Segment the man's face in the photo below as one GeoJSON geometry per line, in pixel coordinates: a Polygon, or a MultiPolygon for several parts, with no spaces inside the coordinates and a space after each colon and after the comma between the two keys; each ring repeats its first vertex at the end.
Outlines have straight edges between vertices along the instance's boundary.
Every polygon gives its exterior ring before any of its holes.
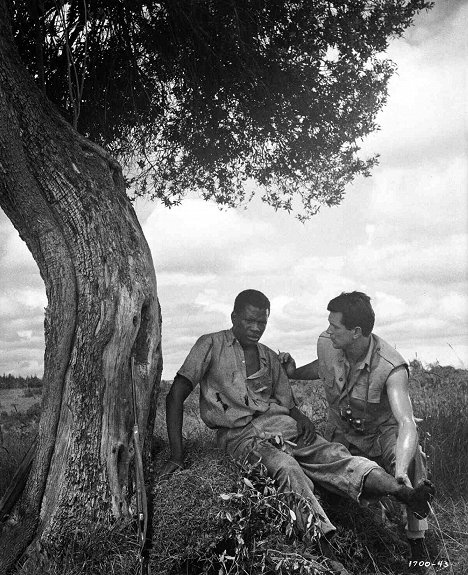
{"type": "Polygon", "coordinates": [[[348,330],[342,323],[342,312],[330,312],[328,319],[329,323],[328,329],[326,330],[330,337],[334,348],[346,350],[355,340],[354,336],[355,334],[355,329],[348,330]]]}
{"type": "Polygon", "coordinates": [[[256,344],[264,333],[267,324],[269,312],[265,309],[258,308],[249,304],[243,308],[243,310],[239,312],[232,312],[231,317],[233,325],[233,332],[236,338],[242,346],[252,346],[256,344]]]}

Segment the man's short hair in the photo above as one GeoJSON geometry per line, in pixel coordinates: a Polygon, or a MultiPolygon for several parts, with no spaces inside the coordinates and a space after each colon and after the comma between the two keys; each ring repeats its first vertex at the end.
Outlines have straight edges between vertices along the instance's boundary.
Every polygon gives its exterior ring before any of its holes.
{"type": "Polygon", "coordinates": [[[348,293],[344,292],[330,301],[326,309],[331,312],[342,312],[342,324],[349,330],[356,327],[360,327],[364,336],[369,336],[374,326],[375,318],[374,311],[370,302],[371,298],[362,292],[353,291],[348,293]]]}
{"type": "Polygon", "coordinates": [[[247,305],[251,305],[260,309],[265,309],[270,311],[270,302],[268,298],[261,292],[253,289],[249,289],[243,291],[238,294],[235,300],[234,305],[234,312],[240,313],[244,310],[247,305]]]}

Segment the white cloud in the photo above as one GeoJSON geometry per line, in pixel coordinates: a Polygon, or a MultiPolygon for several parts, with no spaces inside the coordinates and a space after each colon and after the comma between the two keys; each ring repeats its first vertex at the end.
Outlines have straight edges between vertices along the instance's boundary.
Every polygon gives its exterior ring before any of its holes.
{"type": "Polygon", "coordinates": [[[204,202],[200,199],[188,199],[181,205],[168,210],[158,206],[145,222],[144,231],[154,257],[156,269],[164,272],[181,273],[188,273],[192,275],[203,275],[209,273],[223,273],[231,269],[234,259],[244,250],[258,242],[258,238],[267,238],[272,228],[265,222],[247,222],[241,211],[227,210],[223,211],[213,204],[204,202]]]}
{"type": "Polygon", "coordinates": [[[453,291],[443,296],[439,302],[440,313],[444,314],[446,321],[467,327],[468,323],[468,299],[465,294],[457,293],[453,291]]]}
{"type": "Polygon", "coordinates": [[[440,165],[430,160],[419,166],[399,167],[395,168],[383,163],[369,182],[373,186],[366,209],[365,216],[367,224],[375,227],[373,241],[392,242],[399,238],[404,240],[417,239],[430,242],[441,236],[456,233],[465,233],[468,229],[468,175],[466,159],[455,158],[440,165]]]}
{"type": "Polygon", "coordinates": [[[468,20],[468,4],[458,6],[452,1],[451,12],[444,13],[443,2],[436,2],[434,10],[427,14],[421,13],[416,20],[416,26],[407,31],[404,38],[391,44],[387,55],[398,64],[398,71],[389,82],[390,99],[378,118],[383,130],[370,137],[365,148],[378,144],[382,160],[398,165],[427,160],[432,161],[466,155],[467,149],[462,115],[466,110],[466,24],[468,20]]]}
{"type": "MultiPolygon", "coordinates": [[[[47,299],[44,290],[20,287],[17,289],[9,289],[4,291],[0,298],[0,318],[5,318],[4,322],[9,318],[24,317],[32,313],[39,311],[43,311],[47,304],[47,299]]],[[[21,283],[19,278],[17,283],[21,283]]]]}
{"type": "Polygon", "coordinates": [[[211,312],[218,312],[224,316],[227,322],[229,322],[229,318],[232,311],[232,303],[227,304],[223,303],[223,299],[220,295],[217,289],[205,289],[201,292],[199,292],[195,299],[195,303],[203,308],[203,310],[211,312]]]}
{"type": "Polygon", "coordinates": [[[13,227],[6,227],[5,230],[7,230],[0,253],[1,262],[7,269],[21,267],[33,267],[35,264],[30,252],[25,243],[20,237],[13,227]]]}
{"type": "Polygon", "coordinates": [[[371,247],[367,245],[357,246],[348,263],[350,268],[356,270],[361,270],[369,280],[406,284],[410,283],[439,285],[446,286],[452,284],[466,285],[468,278],[467,274],[468,248],[468,234],[457,234],[427,242],[424,238],[405,243],[397,241],[386,245],[375,245],[371,247]]]}
{"type": "Polygon", "coordinates": [[[408,306],[402,298],[394,295],[381,292],[377,292],[375,295],[375,300],[373,303],[373,307],[380,324],[395,320],[407,316],[409,312],[408,306]]]}
{"type": "Polygon", "coordinates": [[[33,332],[32,330],[21,330],[17,332],[18,337],[25,340],[30,341],[32,340],[33,332]]]}

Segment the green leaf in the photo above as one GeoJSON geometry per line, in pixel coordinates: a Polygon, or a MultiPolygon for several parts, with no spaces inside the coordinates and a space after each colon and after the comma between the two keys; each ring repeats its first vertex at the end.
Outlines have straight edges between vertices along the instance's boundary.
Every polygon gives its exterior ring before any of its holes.
{"type": "Polygon", "coordinates": [[[254,489],[254,487],[252,483],[248,478],[244,477],[243,480],[246,486],[252,489],[254,489]]]}

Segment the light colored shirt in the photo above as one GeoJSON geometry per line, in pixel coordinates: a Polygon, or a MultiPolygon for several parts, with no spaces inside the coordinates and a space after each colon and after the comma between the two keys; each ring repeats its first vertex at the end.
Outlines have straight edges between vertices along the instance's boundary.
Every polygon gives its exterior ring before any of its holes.
{"type": "Polygon", "coordinates": [[[368,379],[375,346],[374,340],[371,336],[369,347],[364,358],[352,368],[343,350],[333,348],[330,338],[326,332],[319,337],[326,339],[328,344],[326,348],[320,345],[323,340],[319,340],[319,350],[320,354],[319,363],[319,376],[323,381],[327,381],[327,364],[322,360],[325,348],[331,357],[327,363],[331,364],[334,374],[334,382],[339,391],[339,401],[344,400],[349,404],[349,396],[368,401],[368,397],[369,388],[368,379]]]}
{"type": "Polygon", "coordinates": [[[319,375],[323,382],[328,405],[328,419],[325,435],[328,440],[341,442],[348,446],[352,444],[371,457],[381,455],[380,435],[388,431],[389,427],[397,428],[398,425],[392,411],[386,389],[386,382],[391,373],[397,369],[407,369],[407,364],[401,355],[386,342],[375,334],[371,334],[370,343],[365,357],[352,368],[342,350],[333,347],[329,334],[323,332],[318,339],[317,352],[319,363],[319,375]],[[342,418],[342,414],[349,407],[352,420],[360,419],[364,429],[357,430],[347,417],[342,418]]]}
{"type": "Polygon", "coordinates": [[[201,336],[190,351],[178,374],[189,380],[194,388],[200,383],[200,415],[206,425],[212,428],[226,428],[243,427],[259,414],[267,412],[272,404],[276,405],[275,413],[282,412],[286,415],[295,404],[289,381],[275,353],[263,344],[257,343],[260,368],[256,373],[247,376],[243,349],[231,329],[201,336]]]}

